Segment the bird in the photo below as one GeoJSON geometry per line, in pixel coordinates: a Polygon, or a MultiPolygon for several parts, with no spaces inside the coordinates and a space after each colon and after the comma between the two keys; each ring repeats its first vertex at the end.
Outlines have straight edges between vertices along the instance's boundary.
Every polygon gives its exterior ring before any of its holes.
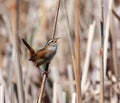
{"type": "Polygon", "coordinates": [[[43,64],[49,63],[54,57],[56,53],[58,45],[58,41],[57,43],[58,39],[61,39],[59,38],[54,38],[49,40],[48,40],[46,44],[42,49],[36,51],[27,43],[28,42],[23,39],[22,40],[24,44],[28,49],[30,53],[30,57],[29,60],[33,62],[38,69],[40,65],[41,66],[43,64]]]}

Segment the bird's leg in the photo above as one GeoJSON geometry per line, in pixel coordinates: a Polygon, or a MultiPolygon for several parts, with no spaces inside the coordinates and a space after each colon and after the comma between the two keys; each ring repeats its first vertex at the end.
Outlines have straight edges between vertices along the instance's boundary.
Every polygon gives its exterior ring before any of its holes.
{"type": "Polygon", "coordinates": [[[49,66],[50,62],[49,61],[46,65],[45,71],[48,71],[49,66]]]}
{"type": "Polygon", "coordinates": [[[41,75],[48,74],[46,71],[41,68],[39,67],[41,66],[36,66],[40,72],[41,75]]]}
{"type": "Polygon", "coordinates": [[[50,62],[48,63],[46,63],[45,70],[43,70],[39,67],[41,66],[36,65],[36,66],[40,71],[43,76],[44,74],[48,75],[48,70],[50,62]]]}
{"type": "Polygon", "coordinates": [[[45,73],[48,77],[48,70],[50,62],[49,61],[46,65],[45,70],[43,73],[43,76],[45,73]]]}

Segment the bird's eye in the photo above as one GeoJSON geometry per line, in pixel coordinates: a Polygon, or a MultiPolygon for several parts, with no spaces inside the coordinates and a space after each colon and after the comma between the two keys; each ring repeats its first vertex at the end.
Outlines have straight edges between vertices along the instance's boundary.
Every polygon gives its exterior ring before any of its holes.
{"type": "Polygon", "coordinates": [[[53,42],[53,40],[50,41],[53,42]]]}
{"type": "Polygon", "coordinates": [[[52,43],[53,41],[54,40],[50,40],[48,43],[48,45],[52,43]]]}
{"type": "Polygon", "coordinates": [[[53,41],[54,40],[49,41],[52,43],[53,41]]]}

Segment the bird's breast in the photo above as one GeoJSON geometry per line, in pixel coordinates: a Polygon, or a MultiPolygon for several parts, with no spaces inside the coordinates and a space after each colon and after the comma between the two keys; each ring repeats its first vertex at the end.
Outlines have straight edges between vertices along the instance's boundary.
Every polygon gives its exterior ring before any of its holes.
{"type": "Polygon", "coordinates": [[[57,50],[57,46],[51,46],[47,48],[48,50],[52,51],[56,51],[57,50]]]}

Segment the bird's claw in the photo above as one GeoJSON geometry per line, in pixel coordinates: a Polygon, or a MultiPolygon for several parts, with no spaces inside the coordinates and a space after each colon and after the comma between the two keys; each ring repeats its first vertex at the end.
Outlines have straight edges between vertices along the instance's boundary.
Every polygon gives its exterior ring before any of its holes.
{"type": "Polygon", "coordinates": [[[47,71],[45,71],[41,74],[43,75],[47,75],[47,77],[49,72],[47,71]]]}

